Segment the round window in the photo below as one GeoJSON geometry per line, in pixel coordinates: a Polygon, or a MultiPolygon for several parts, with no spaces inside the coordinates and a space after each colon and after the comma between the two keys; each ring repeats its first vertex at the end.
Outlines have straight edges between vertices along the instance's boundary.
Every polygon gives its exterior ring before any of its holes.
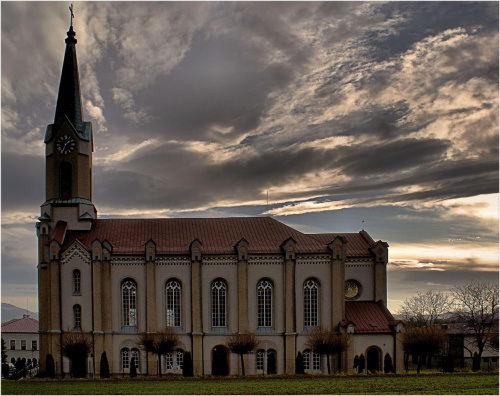
{"type": "Polygon", "coordinates": [[[353,300],[358,299],[361,293],[361,286],[359,282],[351,279],[352,280],[347,280],[345,283],[345,298],[348,300],[353,300]]]}

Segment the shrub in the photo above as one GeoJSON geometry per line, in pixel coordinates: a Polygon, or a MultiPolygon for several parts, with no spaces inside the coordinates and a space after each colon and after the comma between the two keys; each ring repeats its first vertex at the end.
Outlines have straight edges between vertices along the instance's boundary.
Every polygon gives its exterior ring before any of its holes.
{"type": "Polygon", "coordinates": [[[186,377],[193,377],[193,362],[190,351],[186,351],[184,354],[183,372],[183,376],[186,377]]]}
{"type": "Polygon", "coordinates": [[[50,378],[55,378],[55,365],[53,357],[50,353],[46,357],[46,364],[45,366],[46,376],[50,378]]]}
{"type": "Polygon", "coordinates": [[[135,358],[133,357],[130,362],[130,377],[132,378],[137,376],[137,372],[136,367],[135,358]]]}
{"type": "Polygon", "coordinates": [[[480,369],[480,362],[481,360],[479,355],[476,351],[473,356],[472,371],[479,371],[480,369]]]}
{"type": "Polygon", "coordinates": [[[107,358],[106,352],[103,352],[101,355],[100,366],[100,378],[109,378],[110,376],[108,359],[107,358]]]}
{"type": "Polygon", "coordinates": [[[443,371],[449,373],[453,373],[454,371],[454,362],[453,355],[450,353],[446,356],[443,368],[443,371]]]}
{"type": "Polygon", "coordinates": [[[298,374],[303,374],[305,373],[304,368],[304,360],[303,356],[299,350],[297,357],[296,358],[296,364],[295,373],[298,374]]]}
{"type": "Polygon", "coordinates": [[[355,355],[354,359],[353,368],[356,372],[358,372],[360,364],[360,359],[359,355],[355,355]]]}
{"type": "Polygon", "coordinates": [[[360,355],[359,368],[359,372],[362,373],[364,372],[366,365],[365,357],[364,354],[362,354],[360,355]]]}
{"type": "Polygon", "coordinates": [[[388,352],[385,356],[384,359],[384,373],[390,373],[394,371],[392,359],[388,352]]]}

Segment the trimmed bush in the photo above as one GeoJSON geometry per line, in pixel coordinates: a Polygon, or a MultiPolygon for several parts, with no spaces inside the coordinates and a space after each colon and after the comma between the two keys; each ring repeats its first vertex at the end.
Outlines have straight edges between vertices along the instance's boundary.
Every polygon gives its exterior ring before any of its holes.
{"type": "Polygon", "coordinates": [[[388,352],[385,356],[384,359],[384,373],[390,373],[394,371],[392,359],[388,352]]]}
{"type": "Polygon", "coordinates": [[[360,355],[359,366],[359,372],[362,373],[364,372],[366,366],[366,362],[364,354],[362,354],[360,355]]]}
{"type": "Polygon", "coordinates": [[[296,358],[296,364],[295,373],[298,374],[303,374],[305,373],[304,366],[304,360],[303,356],[299,350],[297,357],[296,358]]]}
{"type": "Polygon", "coordinates": [[[193,377],[193,362],[190,351],[186,351],[185,353],[184,351],[183,370],[182,368],[183,373],[182,373],[184,377],[193,377]]]}
{"type": "Polygon", "coordinates": [[[454,362],[453,355],[450,353],[446,356],[443,368],[443,371],[449,373],[453,373],[454,371],[454,362]]]}
{"type": "Polygon", "coordinates": [[[135,363],[135,358],[133,357],[130,362],[130,377],[132,378],[137,376],[136,364],[135,363]]]}
{"type": "Polygon", "coordinates": [[[355,355],[354,360],[353,367],[354,371],[358,372],[359,368],[360,360],[359,355],[355,355]]]}
{"type": "Polygon", "coordinates": [[[53,357],[50,353],[46,357],[46,364],[45,366],[46,376],[50,378],[55,378],[55,365],[53,357]]]}
{"type": "Polygon", "coordinates": [[[101,355],[100,366],[100,378],[110,378],[109,365],[107,357],[106,352],[103,352],[101,355]]]}

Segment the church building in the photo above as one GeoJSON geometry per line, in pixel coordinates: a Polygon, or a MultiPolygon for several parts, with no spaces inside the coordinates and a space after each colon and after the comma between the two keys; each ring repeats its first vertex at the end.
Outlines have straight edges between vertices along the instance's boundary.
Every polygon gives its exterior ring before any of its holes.
{"type": "Polygon", "coordinates": [[[178,373],[182,371],[184,352],[191,351],[195,375],[207,375],[226,372],[234,375],[240,372],[238,356],[230,353],[226,345],[228,335],[251,331],[261,338],[260,349],[246,357],[246,371],[250,374],[269,372],[294,374],[297,354],[302,352],[306,372],[317,373],[326,372],[326,358],[307,348],[307,333],[318,326],[349,334],[349,346],[335,362],[336,371],[352,372],[354,356],[364,354],[368,369],[382,371],[386,354],[390,355],[398,371],[402,370],[403,354],[399,341],[404,327],[387,309],[387,283],[388,243],[374,240],[367,232],[350,233],[304,234],[270,217],[118,219],[100,219],[92,200],[92,168],[93,136],[92,123],[84,121],[77,60],[75,31],[69,26],[54,120],[47,128],[44,141],[46,150],[46,200],[42,205],[37,230],[39,254],[38,266],[40,359],[43,370],[47,354],[53,355],[58,373],[70,373],[70,364],[59,348],[62,333],[80,331],[92,335],[92,351],[88,358],[89,373],[98,374],[101,355],[106,352],[111,374],[129,373],[132,356],[139,374],[157,374],[156,357],[143,351],[138,344],[139,335],[173,326],[182,339],[177,351],[162,357],[162,373],[178,373]],[[215,367],[219,356],[226,356],[227,367],[215,367]]]}

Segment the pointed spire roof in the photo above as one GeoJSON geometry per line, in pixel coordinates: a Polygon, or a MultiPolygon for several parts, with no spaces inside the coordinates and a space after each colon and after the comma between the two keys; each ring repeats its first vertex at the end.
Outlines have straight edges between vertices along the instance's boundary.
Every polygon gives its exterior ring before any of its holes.
{"type": "Polygon", "coordinates": [[[71,24],[65,40],[66,46],[58,94],[54,123],[56,125],[67,118],[71,123],[78,133],[82,133],[84,129],[81,92],[76,51],[76,45],[77,41],[75,37],[75,32],[71,24]]]}

